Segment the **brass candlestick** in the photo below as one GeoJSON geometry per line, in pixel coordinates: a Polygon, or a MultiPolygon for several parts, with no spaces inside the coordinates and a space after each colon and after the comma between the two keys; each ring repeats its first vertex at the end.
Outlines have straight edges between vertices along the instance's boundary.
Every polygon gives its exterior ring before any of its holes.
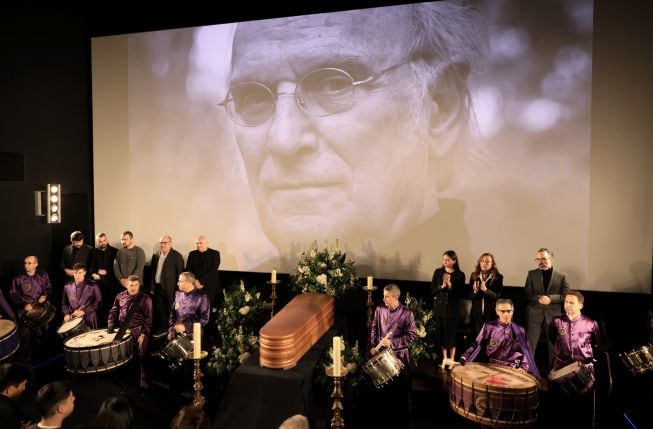
{"type": "Polygon", "coordinates": [[[332,429],[342,429],[346,426],[344,420],[342,417],[343,406],[341,400],[343,397],[341,386],[341,382],[348,373],[347,367],[341,367],[341,373],[338,377],[333,374],[333,366],[326,367],[326,375],[334,379],[334,387],[331,396],[333,400],[332,408],[333,414],[330,427],[332,429]]]}
{"type": "Polygon", "coordinates": [[[277,295],[276,294],[276,285],[281,283],[281,282],[277,280],[278,281],[273,282],[269,279],[266,283],[270,285],[271,285],[271,293],[270,297],[272,309],[271,307],[271,319],[274,315],[277,295]]]}
{"type": "Polygon", "coordinates": [[[372,298],[372,292],[378,288],[374,286],[369,287],[365,285],[362,289],[367,292],[367,313],[368,317],[367,322],[368,338],[368,342],[369,340],[373,321],[374,311],[374,304],[372,298]]]}
{"type": "Polygon", "coordinates": [[[194,382],[193,387],[195,396],[192,404],[194,408],[202,409],[205,403],[205,399],[202,395],[201,390],[202,392],[203,386],[201,380],[202,374],[200,366],[200,361],[208,356],[208,351],[201,351],[200,356],[195,357],[193,352],[189,353],[185,358],[193,360],[194,364],[194,372],[193,370],[194,382]]]}

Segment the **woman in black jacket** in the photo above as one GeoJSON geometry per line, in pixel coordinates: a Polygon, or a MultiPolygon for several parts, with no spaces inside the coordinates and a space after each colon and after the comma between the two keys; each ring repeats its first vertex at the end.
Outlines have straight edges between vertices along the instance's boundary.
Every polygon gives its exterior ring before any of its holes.
{"type": "Polygon", "coordinates": [[[459,313],[459,299],[465,295],[465,274],[460,270],[456,253],[452,249],[443,253],[442,262],[442,267],[435,270],[433,274],[431,289],[431,293],[434,298],[434,316],[437,320],[440,330],[440,334],[443,357],[440,367],[444,370],[446,364],[450,366],[455,359],[456,343],[456,335],[459,313]]]}

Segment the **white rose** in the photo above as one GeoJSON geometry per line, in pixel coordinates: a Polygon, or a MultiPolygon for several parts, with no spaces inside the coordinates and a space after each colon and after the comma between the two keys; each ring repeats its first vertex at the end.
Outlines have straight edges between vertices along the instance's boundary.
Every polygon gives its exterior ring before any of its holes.
{"type": "Polygon", "coordinates": [[[321,274],[316,277],[317,284],[318,283],[324,285],[328,284],[327,283],[327,275],[325,274],[321,274]]]}
{"type": "Polygon", "coordinates": [[[245,295],[245,302],[249,302],[250,301],[252,297],[250,293],[248,291],[245,295]]]}
{"type": "Polygon", "coordinates": [[[250,308],[249,306],[245,306],[241,308],[240,307],[239,312],[242,316],[243,314],[243,316],[248,314],[250,310],[250,308]]]}

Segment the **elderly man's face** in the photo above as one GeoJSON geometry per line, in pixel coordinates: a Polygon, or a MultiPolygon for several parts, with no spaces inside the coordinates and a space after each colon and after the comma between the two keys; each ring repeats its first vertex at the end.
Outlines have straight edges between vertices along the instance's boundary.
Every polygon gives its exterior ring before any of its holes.
{"type": "Polygon", "coordinates": [[[231,85],[246,82],[262,83],[278,95],[276,107],[270,118],[259,125],[250,127],[235,125],[236,138],[244,159],[254,200],[265,231],[274,243],[304,242],[318,238],[339,238],[353,245],[366,241],[381,245],[393,239],[424,218],[425,204],[435,205],[434,198],[427,202],[427,195],[436,185],[430,181],[428,125],[433,104],[416,97],[416,84],[411,62],[401,63],[409,59],[406,24],[400,17],[377,13],[356,11],[338,15],[337,21],[331,16],[314,16],[248,23],[239,26],[235,36],[231,85]],[[356,81],[362,81],[392,66],[397,66],[371,82],[356,87],[352,105],[346,110],[326,116],[311,116],[300,109],[294,95],[298,81],[316,69],[333,67],[346,71],[356,81]]]}

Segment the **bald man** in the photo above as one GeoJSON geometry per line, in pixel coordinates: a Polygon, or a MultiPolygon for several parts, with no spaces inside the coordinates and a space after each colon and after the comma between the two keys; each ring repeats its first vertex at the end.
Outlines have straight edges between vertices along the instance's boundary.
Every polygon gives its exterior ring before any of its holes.
{"type": "Polygon", "coordinates": [[[208,241],[205,236],[201,235],[196,238],[196,250],[189,253],[186,265],[186,271],[193,273],[199,281],[199,288],[203,289],[207,295],[212,306],[214,305],[217,299],[219,300],[222,294],[222,289],[218,271],[220,263],[220,255],[219,251],[209,248],[208,241]]]}

